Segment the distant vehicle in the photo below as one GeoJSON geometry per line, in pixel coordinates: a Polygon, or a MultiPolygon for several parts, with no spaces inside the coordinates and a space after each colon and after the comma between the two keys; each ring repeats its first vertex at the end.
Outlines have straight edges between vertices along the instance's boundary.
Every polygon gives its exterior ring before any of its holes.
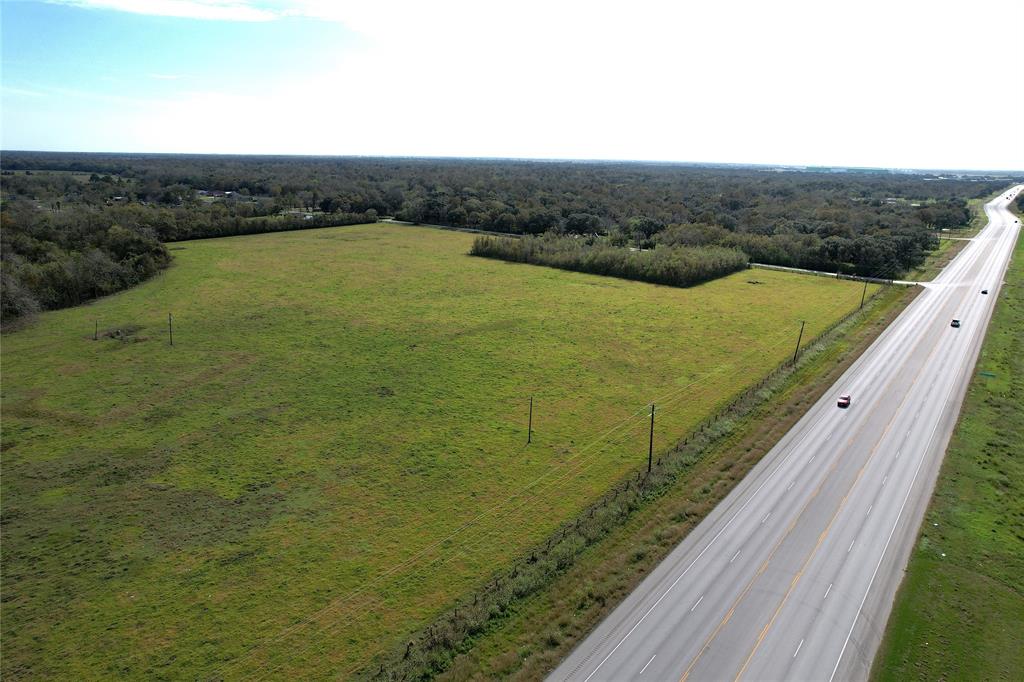
{"type": "Polygon", "coordinates": [[[981,289],[981,294],[986,295],[988,294],[988,289],[983,289],[982,291],[981,289]]]}
{"type": "Polygon", "coordinates": [[[953,319],[951,323],[951,327],[958,328],[962,325],[959,319],[953,319]]]}
{"type": "Polygon", "coordinates": [[[841,408],[846,408],[850,406],[851,402],[851,396],[848,394],[842,394],[838,399],[837,405],[841,408]]]}

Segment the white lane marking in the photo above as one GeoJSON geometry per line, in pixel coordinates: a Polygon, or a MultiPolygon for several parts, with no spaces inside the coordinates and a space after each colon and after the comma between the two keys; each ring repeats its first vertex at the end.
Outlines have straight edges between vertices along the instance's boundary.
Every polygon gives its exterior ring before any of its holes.
{"type": "MultiPolygon", "coordinates": [[[[829,679],[829,682],[834,680],[864,606],[892,540],[920,472],[939,426],[940,421],[935,422],[928,440],[923,450],[924,455],[920,459],[897,516],[861,601],[848,633],[829,679]]],[[[970,347],[961,356],[958,369],[943,402],[943,410],[947,407],[950,397],[955,389],[962,373],[964,361],[967,357],[970,347]]]]}
{"type": "Polygon", "coordinates": [[[809,460],[809,463],[813,462],[816,456],[816,454],[814,455],[812,455],[809,460]]]}
{"type": "Polygon", "coordinates": [[[741,552],[741,550],[738,550],[734,555],[730,561],[730,564],[734,562],[741,552]]]}
{"type": "Polygon", "coordinates": [[[827,441],[831,438],[832,434],[833,433],[829,433],[826,437],[825,440],[827,441]]]}
{"type": "Polygon", "coordinates": [[[855,539],[854,541],[852,541],[847,551],[848,554],[852,549],[855,543],[855,539]]]}
{"type": "Polygon", "coordinates": [[[804,639],[801,639],[801,640],[793,655],[794,659],[798,654],[804,642],[804,639]]]}
{"type": "Polygon", "coordinates": [[[795,480],[789,484],[789,485],[786,490],[788,491],[792,488],[795,483],[795,480]]]}
{"type": "Polygon", "coordinates": [[[888,477],[887,474],[883,479],[882,484],[880,484],[884,487],[888,477]]]}
{"type": "Polygon", "coordinates": [[[702,595],[695,604],[691,607],[690,612],[693,612],[702,601],[704,597],[704,595],[702,595]]]}
{"type": "Polygon", "coordinates": [[[651,659],[645,665],[641,670],[639,674],[642,675],[643,673],[647,668],[653,661],[656,656],[656,654],[652,655],[651,659]]]}
{"type": "Polygon", "coordinates": [[[617,650],[660,604],[683,578],[742,513],[758,494],[775,476],[810,436],[813,431],[826,417],[828,413],[823,412],[821,416],[809,429],[807,433],[794,445],[778,465],[752,493],[740,508],[719,531],[705,547],[670,585],[658,599],[620,640],[583,681],[588,682],[617,650]]]}
{"type": "Polygon", "coordinates": [[[870,515],[871,512],[873,508],[873,504],[871,505],[870,505],[868,510],[867,511],[866,516],[870,515]]]}
{"type": "MultiPolygon", "coordinates": [[[[829,415],[824,411],[816,422],[808,426],[804,436],[794,444],[786,444],[790,451],[758,487],[749,496],[742,506],[719,531],[698,555],[622,638],[583,681],[588,682],[658,606],[720,537],[743,512],[750,503],[789,460],[793,453],[798,451],[814,430],[829,415]]],[[[920,318],[926,318],[932,310],[941,308],[943,301],[941,297],[926,299],[922,297],[923,304],[918,306],[911,305],[907,310],[912,311],[908,317],[901,317],[887,328],[879,338],[883,344],[893,344],[901,337],[911,336],[914,323],[920,318]]],[[[857,376],[858,383],[874,371],[885,368],[895,359],[890,355],[881,355],[876,350],[862,363],[863,356],[850,368],[857,376]]],[[[967,248],[944,270],[936,281],[951,279],[974,264],[976,249],[967,248]]],[[[836,665],[836,671],[842,656],[842,651],[836,665]]],[[[794,480],[786,490],[792,489],[794,480]]]]}
{"type": "Polygon", "coordinates": [[[766,522],[769,517],[771,513],[770,511],[769,513],[765,515],[761,522],[762,525],[766,522]]]}
{"type": "Polygon", "coordinates": [[[834,583],[830,583],[823,597],[823,600],[826,599],[834,583]]]}

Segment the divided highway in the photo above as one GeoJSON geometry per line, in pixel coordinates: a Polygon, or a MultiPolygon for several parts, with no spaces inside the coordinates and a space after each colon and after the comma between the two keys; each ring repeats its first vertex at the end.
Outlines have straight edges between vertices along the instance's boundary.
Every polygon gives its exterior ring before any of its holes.
{"type": "Polygon", "coordinates": [[[711,514],[644,581],[551,675],[549,680],[588,682],[600,680],[860,680],[867,676],[944,455],[1020,228],[1006,206],[1024,187],[1018,185],[984,207],[990,223],[912,303],[711,514]],[[837,396],[850,393],[853,405],[846,409],[837,407],[837,396]]]}

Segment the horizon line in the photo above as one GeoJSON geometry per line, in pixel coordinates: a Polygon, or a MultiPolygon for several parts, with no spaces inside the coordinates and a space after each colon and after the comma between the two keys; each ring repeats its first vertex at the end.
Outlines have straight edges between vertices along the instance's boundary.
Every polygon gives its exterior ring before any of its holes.
{"type": "Polygon", "coordinates": [[[360,159],[384,159],[466,161],[507,161],[522,162],[614,164],[619,163],[716,167],[777,168],[789,170],[841,169],[851,171],[881,171],[911,173],[938,173],[1007,174],[1024,175],[1024,168],[1016,169],[895,166],[866,166],[814,163],[794,163],[715,161],[696,161],[653,159],[544,157],[487,156],[421,155],[410,154],[404,155],[346,154],[201,152],[115,151],[7,149],[0,147],[0,167],[3,166],[3,155],[14,153],[47,154],[72,154],[95,155],[186,157],[204,156],[209,157],[259,158],[360,159]]]}

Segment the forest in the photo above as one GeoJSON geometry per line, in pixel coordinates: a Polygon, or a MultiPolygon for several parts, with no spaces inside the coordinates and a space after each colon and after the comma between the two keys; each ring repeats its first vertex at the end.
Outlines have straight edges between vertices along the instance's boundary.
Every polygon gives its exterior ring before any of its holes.
{"type": "MultiPolygon", "coordinates": [[[[372,222],[385,216],[411,222],[525,235],[547,235],[530,252],[539,258],[566,260],[583,243],[588,254],[576,253],[576,267],[653,281],[691,282],[694,271],[710,277],[742,260],[891,278],[919,264],[935,245],[937,230],[962,228],[970,222],[967,200],[986,196],[1009,184],[1007,177],[948,177],[933,173],[850,172],[647,163],[394,158],[217,156],[4,152],[0,177],[2,284],[0,292],[3,319],[8,321],[36,311],[74,305],[136,284],[166,267],[171,259],[165,243],[180,240],[372,222]],[[562,236],[587,237],[571,246],[562,236]],[[704,267],[693,260],[697,253],[710,260],[704,267]]],[[[498,247],[488,241],[489,256],[522,259],[522,245],[498,247]]]]}

